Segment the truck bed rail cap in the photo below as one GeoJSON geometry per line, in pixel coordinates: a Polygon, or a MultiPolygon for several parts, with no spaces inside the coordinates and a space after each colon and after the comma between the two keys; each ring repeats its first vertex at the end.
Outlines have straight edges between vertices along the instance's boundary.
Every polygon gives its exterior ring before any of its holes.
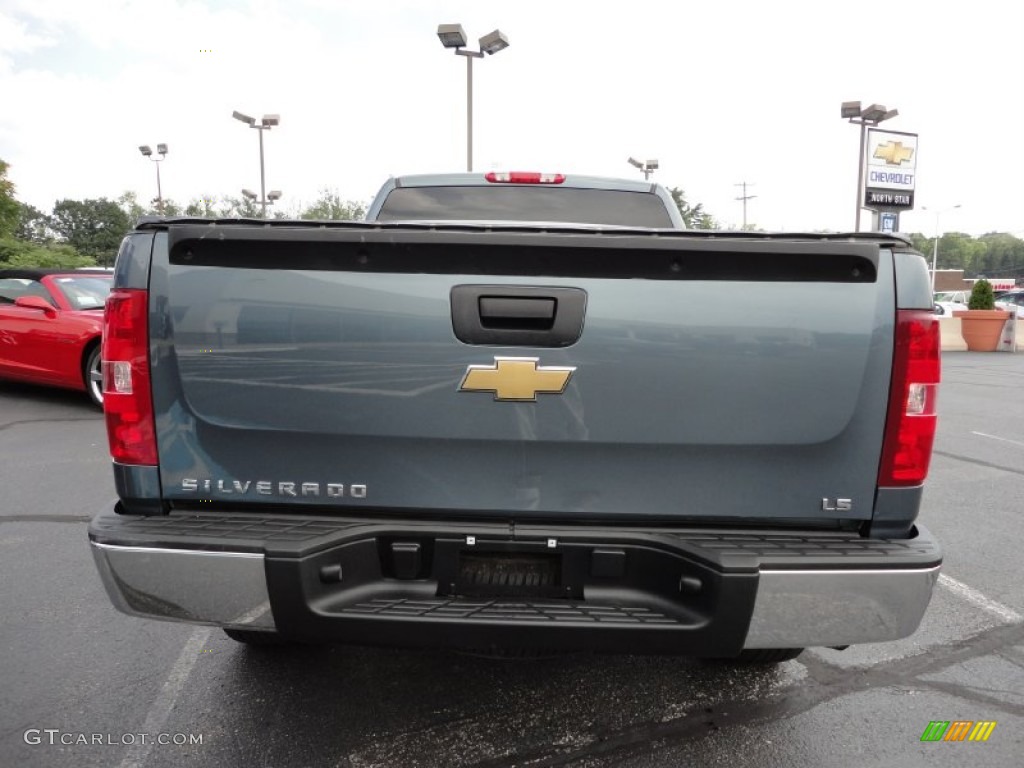
{"type": "Polygon", "coordinates": [[[272,229],[299,229],[322,228],[382,231],[391,230],[406,230],[504,232],[545,230],[550,231],[621,234],[647,234],[665,237],[699,240],[762,241],[785,240],[809,242],[852,242],[875,243],[883,247],[903,248],[913,246],[910,238],[898,234],[875,232],[820,233],[804,232],[761,232],[705,230],[680,230],[669,228],[652,228],[566,223],[555,223],[508,221],[394,221],[388,222],[282,219],[265,220],[261,219],[145,216],[138,220],[136,230],[162,230],[178,225],[221,227],[264,227],[272,229]]]}

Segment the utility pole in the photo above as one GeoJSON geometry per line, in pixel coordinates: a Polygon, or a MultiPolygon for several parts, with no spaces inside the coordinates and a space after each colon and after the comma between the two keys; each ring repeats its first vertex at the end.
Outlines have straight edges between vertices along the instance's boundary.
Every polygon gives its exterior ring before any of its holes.
{"type": "Polygon", "coordinates": [[[743,192],[742,196],[735,198],[737,200],[742,201],[743,209],[743,221],[742,228],[746,231],[747,225],[747,201],[756,198],[756,195],[748,195],[747,190],[748,186],[753,186],[753,183],[748,184],[748,182],[745,181],[735,184],[736,187],[742,187],[743,192]]]}

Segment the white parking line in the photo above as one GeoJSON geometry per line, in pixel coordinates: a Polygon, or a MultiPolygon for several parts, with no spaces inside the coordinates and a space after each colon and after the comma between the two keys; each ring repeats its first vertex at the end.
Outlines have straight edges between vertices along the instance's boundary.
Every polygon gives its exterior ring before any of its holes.
{"type": "Polygon", "coordinates": [[[971,434],[1013,444],[1019,446],[1024,447],[1024,442],[1014,440],[976,431],[972,431],[971,434]]]}
{"type": "Polygon", "coordinates": [[[211,633],[209,628],[199,627],[192,633],[167,677],[159,694],[148,712],[141,731],[149,736],[143,744],[138,740],[130,747],[119,768],[139,768],[145,761],[152,747],[157,734],[161,733],[168,718],[186,681],[211,633]]]}
{"type": "Polygon", "coordinates": [[[1024,616],[1011,608],[989,598],[977,590],[944,574],[940,574],[938,582],[954,593],[981,609],[1000,618],[1007,623],[1019,623],[1024,621],[1024,616]]]}

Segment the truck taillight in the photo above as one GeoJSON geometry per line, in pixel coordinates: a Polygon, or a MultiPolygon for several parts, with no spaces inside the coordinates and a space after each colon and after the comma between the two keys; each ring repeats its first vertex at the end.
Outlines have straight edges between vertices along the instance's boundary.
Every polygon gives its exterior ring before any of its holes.
{"type": "Polygon", "coordinates": [[[936,428],[936,406],[937,388],[940,378],[940,333],[938,320],[930,310],[897,310],[892,378],[878,483],[879,487],[919,486],[927,476],[936,428]]]}
{"type": "Polygon", "coordinates": [[[140,289],[115,289],[106,302],[102,339],[102,360],[104,407],[111,456],[117,463],[139,465],[157,465],[157,455],[153,409],[151,395],[148,346],[148,292],[140,289]]]}
{"type": "Polygon", "coordinates": [[[494,183],[544,184],[562,184],[565,180],[565,175],[558,173],[516,172],[489,172],[484,175],[487,182],[494,183]]]}

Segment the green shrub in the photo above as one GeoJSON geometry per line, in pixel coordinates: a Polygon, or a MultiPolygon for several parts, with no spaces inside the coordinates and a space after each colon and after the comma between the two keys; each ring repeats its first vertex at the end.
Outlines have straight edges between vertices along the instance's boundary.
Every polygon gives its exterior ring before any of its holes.
{"type": "Polygon", "coordinates": [[[973,286],[968,305],[968,310],[990,310],[995,309],[995,303],[993,291],[991,283],[984,279],[979,279],[973,286]]]}
{"type": "Polygon", "coordinates": [[[66,244],[60,243],[43,246],[17,239],[0,237],[0,268],[27,268],[31,267],[50,268],[73,268],[95,266],[96,262],[91,258],[81,255],[72,247],[66,244]]]}

